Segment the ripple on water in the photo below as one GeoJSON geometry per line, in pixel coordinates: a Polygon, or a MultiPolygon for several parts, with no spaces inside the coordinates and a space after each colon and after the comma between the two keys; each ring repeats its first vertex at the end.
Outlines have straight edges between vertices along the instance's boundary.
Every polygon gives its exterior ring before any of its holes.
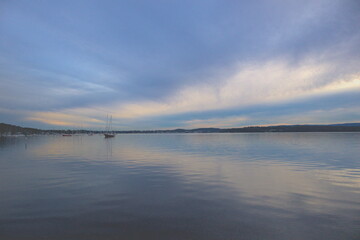
{"type": "Polygon", "coordinates": [[[360,134],[342,134],[289,133],[285,134],[248,134],[120,135],[109,141],[100,136],[89,136],[66,138],[44,136],[27,140],[27,150],[20,140],[7,144],[0,143],[0,239],[87,239],[232,239],[357,239],[359,234],[360,198],[360,167],[359,163],[360,149],[355,141],[360,142],[360,134]]]}

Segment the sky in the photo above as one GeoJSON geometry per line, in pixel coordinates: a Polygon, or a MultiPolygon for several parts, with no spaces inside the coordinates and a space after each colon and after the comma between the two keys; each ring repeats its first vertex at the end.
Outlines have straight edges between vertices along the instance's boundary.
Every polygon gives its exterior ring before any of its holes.
{"type": "Polygon", "coordinates": [[[360,122],[360,1],[356,0],[189,0],[65,0],[59,1],[31,0],[1,0],[0,5],[0,122],[46,129],[70,129],[75,128],[104,129],[107,115],[112,116],[114,130],[131,130],[213,127],[229,128],[256,125],[299,124],[318,124],[360,122]]]}

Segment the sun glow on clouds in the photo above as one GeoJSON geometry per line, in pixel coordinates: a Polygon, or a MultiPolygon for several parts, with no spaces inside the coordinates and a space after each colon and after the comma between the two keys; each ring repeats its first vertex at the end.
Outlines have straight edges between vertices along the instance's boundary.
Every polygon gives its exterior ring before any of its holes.
{"type": "Polygon", "coordinates": [[[103,123],[103,121],[93,118],[89,117],[81,116],[78,114],[65,113],[57,112],[36,112],[32,116],[27,118],[27,120],[40,122],[51,125],[62,126],[75,126],[92,127],[97,123],[103,123]]]}
{"type": "Polygon", "coordinates": [[[179,90],[177,94],[171,96],[165,101],[161,102],[149,101],[114,105],[112,109],[117,109],[116,116],[120,118],[134,118],[146,116],[151,116],[175,114],[190,112],[198,112],[239,107],[250,106],[256,104],[284,102],[311,95],[332,93],[338,91],[349,90],[360,87],[359,75],[352,75],[347,78],[337,79],[326,79],[326,75],[330,72],[331,65],[325,64],[304,63],[296,67],[290,66],[283,61],[273,61],[262,65],[249,65],[244,67],[240,67],[239,71],[232,77],[224,79],[220,79],[214,84],[205,83],[193,86],[189,86],[179,90]]]}
{"type": "Polygon", "coordinates": [[[324,93],[331,92],[336,92],[344,90],[360,88],[360,73],[357,75],[352,75],[348,77],[329,84],[318,90],[321,92],[326,92],[324,93]]]}
{"type": "MultiPolygon", "coordinates": [[[[278,59],[261,64],[257,63],[238,66],[236,72],[230,77],[221,77],[215,81],[206,81],[199,84],[192,85],[181,88],[174,94],[161,101],[149,101],[118,103],[113,103],[108,105],[66,109],[57,113],[49,112],[37,112],[27,120],[39,121],[48,124],[65,126],[78,125],[82,123],[86,126],[97,126],[102,123],[106,113],[110,113],[115,119],[131,121],[149,117],[155,117],[178,114],[211,111],[246,107],[258,104],[271,104],[282,103],[308,97],[358,89],[360,89],[360,73],[338,78],[331,77],[333,65],[329,63],[312,60],[305,61],[296,65],[291,65],[284,60],[278,59]]],[[[230,127],[246,120],[246,116],[238,116],[234,117],[224,116],[223,118],[199,119],[184,122],[186,126],[195,127],[230,127]]]]}

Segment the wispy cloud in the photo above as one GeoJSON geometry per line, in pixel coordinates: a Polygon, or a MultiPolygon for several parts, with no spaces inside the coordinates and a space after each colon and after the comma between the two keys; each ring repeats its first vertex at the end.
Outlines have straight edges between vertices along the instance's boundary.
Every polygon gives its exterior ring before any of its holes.
{"type": "Polygon", "coordinates": [[[35,112],[34,114],[33,112],[31,117],[27,117],[26,120],[32,121],[36,121],[44,123],[49,125],[62,126],[72,126],[81,127],[79,126],[88,127],[94,127],[94,125],[99,124],[103,124],[104,122],[102,120],[79,115],[77,114],[66,113],[56,112],[35,112]]]}
{"type": "Polygon", "coordinates": [[[185,113],[186,112],[197,112],[248,106],[259,104],[293,101],[300,98],[315,96],[321,94],[327,94],[356,89],[360,89],[359,73],[352,74],[339,78],[333,77],[332,70],[333,66],[331,64],[315,62],[304,62],[295,66],[290,65],[281,60],[275,60],[262,64],[248,65],[244,67],[240,67],[237,73],[229,78],[219,79],[214,83],[206,83],[187,86],[162,101],[147,101],[139,102],[114,104],[111,108],[115,111],[115,115],[120,118],[135,118],[147,116],[154,116],[185,113]]]}
{"type": "Polygon", "coordinates": [[[277,122],[285,122],[288,124],[323,124],[342,123],[351,122],[357,119],[356,122],[360,122],[360,107],[341,107],[343,108],[326,109],[322,109],[309,111],[298,113],[287,114],[284,116],[276,116],[272,117],[272,121],[277,122]]]}
{"type": "MultiPolygon", "coordinates": [[[[160,101],[150,101],[123,103],[115,103],[108,105],[99,105],[83,108],[72,108],[63,110],[63,114],[59,113],[37,113],[28,119],[50,123],[49,119],[53,119],[52,123],[59,121],[71,124],[80,121],[63,121],[73,116],[82,121],[91,123],[91,116],[101,119],[105,113],[111,113],[116,119],[131,119],[138,120],[144,118],[166,116],[176,114],[192,113],[248,107],[263,104],[275,104],[289,102],[311,97],[349,91],[360,90],[360,74],[352,74],[337,78],[332,77],[332,65],[328,63],[320,63],[313,61],[305,61],[294,66],[280,60],[275,60],[262,64],[247,65],[239,67],[239,71],[229,78],[220,79],[211,83],[191,85],[179,90],[174,95],[160,101]]],[[[189,127],[231,127],[237,124],[243,125],[246,116],[237,117],[225,116],[218,118],[188,120],[184,124],[189,127]]],[[[278,119],[282,122],[290,122],[292,116],[289,116],[289,121],[278,119]]],[[[305,120],[297,117],[298,121],[304,122],[305,120]]]]}
{"type": "MultiPolygon", "coordinates": [[[[39,123],[54,126],[78,126],[80,121],[92,128],[99,126],[107,114],[113,115],[115,124],[132,128],[178,126],[230,126],[238,124],[268,123],[255,118],[255,111],[286,123],[281,114],[277,116],[271,115],[272,110],[288,104],[339,94],[347,95],[359,90],[359,70],[360,14],[357,1],[326,0],[282,1],[232,1],[225,4],[217,0],[206,3],[190,1],[180,2],[166,1],[160,6],[145,1],[140,3],[111,1],[66,1],[58,2],[6,2],[0,18],[0,53],[0,109],[13,110],[17,112],[2,111],[0,121],[39,123]],[[253,109],[251,115],[247,109],[253,109]]],[[[315,111],[309,104],[300,108],[303,113],[315,111]]],[[[324,111],[341,107],[332,107],[336,100],[332,99],[324,111]]],[[[349,110],[346,114],[355,121],[359,118],[349,110]]],[[[314,120],[323,121],[314,115],[314,120]]],[[[288,109],[289,118],[292,112],[288,109]]]]}

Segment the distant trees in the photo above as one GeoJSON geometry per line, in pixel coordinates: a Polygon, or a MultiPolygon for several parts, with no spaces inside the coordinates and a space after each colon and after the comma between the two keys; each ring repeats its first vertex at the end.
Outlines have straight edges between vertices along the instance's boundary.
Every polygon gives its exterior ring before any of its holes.
{"type": "Polygon", "coordinates": [[[38,134],[42,132],[41,130],[32,128],[25,128],[13,125],[2,123],[0,123],[0,136],[8,135],[21,134],[29,135],[32,134],[38,134]]]}
{"type": "MultiPolygon", "coordinates": [[[[360,124],[353,123],[353,124],[324,125],[294,125],[272,126],[262,127],[258,126],[235,128],[229,128],[225,129],[217,128],[209,128],[187,129],[159,130],[146,130],[114,131],[114,133],[123,134],[150,133],[148,134],[169,133],[239,133],[243,132],[247,133],[252,132],[360,132],[360,124]]],[[[32,128],[25,128],[13,125],[2,123],[0,123],[0,136],[19,134],[29,135],[34,134],[75,134],[98,133],[103,133],[103,131],[75,130],[44,130],[32,128]]]]}

